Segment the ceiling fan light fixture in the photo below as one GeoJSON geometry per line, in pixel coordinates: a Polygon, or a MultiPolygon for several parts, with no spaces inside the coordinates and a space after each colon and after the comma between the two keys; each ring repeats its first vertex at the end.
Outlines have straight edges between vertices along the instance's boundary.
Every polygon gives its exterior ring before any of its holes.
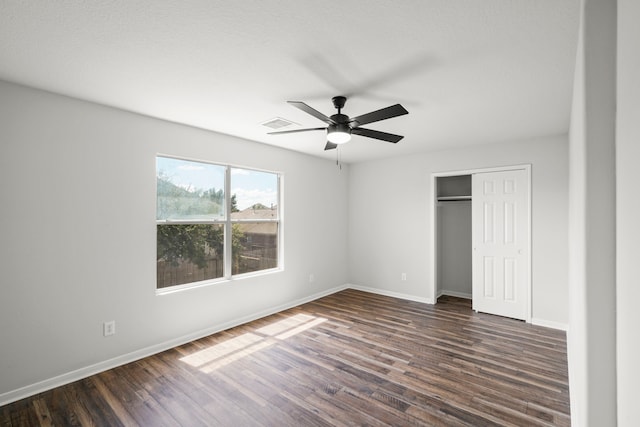
{"type": "Polygon", "coordinates": [[[346,124],[337,124],[328,126],[327,131],[327,138],[329,142],[340,145],[349,142],[351,138],[351,128],[346,124]]]}

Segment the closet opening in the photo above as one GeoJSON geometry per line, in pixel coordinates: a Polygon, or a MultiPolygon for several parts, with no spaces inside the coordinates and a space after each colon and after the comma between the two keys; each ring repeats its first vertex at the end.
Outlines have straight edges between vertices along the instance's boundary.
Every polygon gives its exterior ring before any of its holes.
{"type": "Polygon", "coordinates": [[[443,296],[453,296],[472,300],[472,275],[473,271],[472,248],[472,177],[470,173],[465,175],[443,176],[437,177],[435,182],[436,206],[436,301],[443,296]]]}

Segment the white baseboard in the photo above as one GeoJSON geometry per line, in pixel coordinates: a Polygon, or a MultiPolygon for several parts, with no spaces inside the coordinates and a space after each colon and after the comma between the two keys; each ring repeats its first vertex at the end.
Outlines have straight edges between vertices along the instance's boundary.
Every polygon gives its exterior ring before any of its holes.
{"type": "MultiPolygon", "coordinates": [[[[74,382],[105,371],[161,352],[213,334],[221,331],[271,315],[349,288],[362,291],[421,303],[434,304],[433,299],[351,284],[345,284],[306,297],[264,310],[258,313],[228,321],[184,336],[151,346],[85,367],[48,379],[7,392],[0,395],[0,406],[2,406],[39,393],[74,382]]],[[[531,324],[567,331],[568,325],[562,323],[533,318],[531,324]]],[[[441,294],[467,298],[472,298],[464,294],[447,291],[443,291],[441,294]]]]}
{"type": "Polygon", "coordinates": [[[349,285],[342,285],[306,297],[264,310],[258,313],[228,321],[184,336],[151,346],[85,367],[48,379],[7,392],[0,395],[0,406],[4,405],[74,382],[105,371],[161,352],[219,332],[237,326],[277,313],[346,289],[349,285]]]}
{"type": "Polygon", "coordinates": [[[353,289],[376,294],[407,300],[424,303],[431,304],[435,303],[433,299],[425,298],[407,294],[399,293],[391,291],[374,288],[367,287],[353,284],[347,284],[347,288],[353,289]]]}
{"type": "Polygon", "coordinates": [[[568,331],[568,324],[536,318],[532,318],[530,322],[534,325],[541,326],[550,328],[564,331],[568,331]]]}
{"type": "Polygon", "coordinates": [[[454,291],[446,290],[441,290],[438,294],[438,298],[443,295],[461,298],[472,300],[472,294],[470,293],[466,293],[454,291]]]}

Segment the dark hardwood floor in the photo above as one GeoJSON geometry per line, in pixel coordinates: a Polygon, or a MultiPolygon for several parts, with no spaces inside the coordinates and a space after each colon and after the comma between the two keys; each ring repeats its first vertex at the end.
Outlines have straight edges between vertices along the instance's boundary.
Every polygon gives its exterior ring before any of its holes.
{"type": "Polygon", "coordinates": [[[445,296],[434,306],[351,290],[346,290],[260,320],[246,324],[0,408],[0,426],[119,426],[331,426],[335,425],[402,426],[406,425],[467,426],[565,426],[570,425],[565,333],[535,326],[514,320],[472,312],[469,301],[445,296]]]}

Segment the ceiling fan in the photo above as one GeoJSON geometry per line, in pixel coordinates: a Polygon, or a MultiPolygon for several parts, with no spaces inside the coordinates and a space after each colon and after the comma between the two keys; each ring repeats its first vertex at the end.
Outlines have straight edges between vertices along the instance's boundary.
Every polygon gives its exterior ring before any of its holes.
{"type": "Polygon", "coordinates": [[[324,150],[336,149],[338,145],[348,142],[353,134],[395,143],[401,140],[403,136],[383,132],[359,127],[367,124],[403,115],[408,114],[407,110],[399,104],[388,107],[352,118],[346,115],[341,113],[347,98],[343,96],[337,96],[332,98],[334,106],[338,111],[337,113],[328,117],[304,103],[299,101],[288,101],[288,103],[328,124],[328,126],[324,127],[302,129],[285,131],[268,132],[273,135],[312,131],[326,130],[327,134],[327,142],[324,150]]]}

